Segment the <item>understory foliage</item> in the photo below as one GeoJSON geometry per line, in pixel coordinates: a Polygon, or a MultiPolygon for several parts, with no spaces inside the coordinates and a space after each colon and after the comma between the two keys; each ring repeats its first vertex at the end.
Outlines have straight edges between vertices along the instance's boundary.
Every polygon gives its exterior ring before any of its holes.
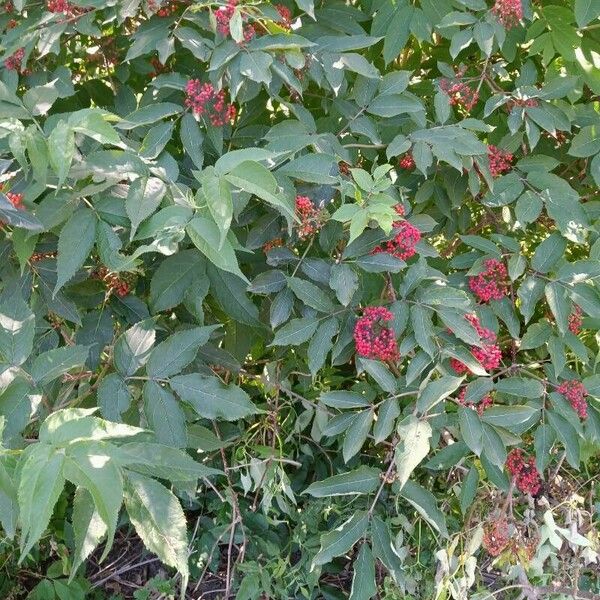
{"type": "Polygon", "coordinates": [[[247,0],[6,0],[0,6],[0,289],[0,594],[3,598],[64,599],[127,597],[393,599],[502,598],[596,597],[600,592],[600,541],[597,498],[600,439],[600,237],[600,19],[600,2],[592,0],[247,0]],[[126,579],[145,564],[154,566],[146,578],[126,579]]]}

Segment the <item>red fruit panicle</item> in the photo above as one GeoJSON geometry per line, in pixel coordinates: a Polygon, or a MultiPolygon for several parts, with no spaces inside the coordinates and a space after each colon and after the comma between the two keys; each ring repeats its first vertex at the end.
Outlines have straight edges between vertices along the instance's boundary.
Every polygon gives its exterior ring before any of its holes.
{"type": "Polygon", "coordinates": [[[497,177],[511,170],[512,166],[513,155],[511,153],[492,145],[488,145],[488,153],[489,167],[492,177],[497,177]]]}
{"type": "Polygon", "coordinates": [[[222,126],[228,123],[234,123],[237,112],[234,105],[226,102],[226,94],[225,90],[216,91],[211,83],[201,83],[198,79],[188,80],[185,90],[186,95],[185,104],[187,107],[191,108],[194,114],[207,117],[211,124],[216,127],[222,126]]]}
{"type": "Polygon", "coordinates": [[[393,239],[375,247],[372,251],[372,254],[384,253],[385,252],[403,260],[408,259],[416,254],[416,246],[421,238],[420,232],[417,228],[407,221],[397,221],[393,223],[394,227],[397,231],[393,239]]]}
{"type": "Polygon", "coordinates": [[[492,396],[488,394],[483,397],[477,402],[472,402],[466,401],[466,388],[462,388],[457,398],[457,402],[463,406],[470,408],[477,411],[480,416],[484,413],[485,410],[493,405],[493,400],[492,396]]]}
{"type": "Polygon", "coordinates": [[[22,72],[22,63],[24,56],[25,52],[24,48],[21,48],[16,51],[4,61],[5,68],[9,70],[13,70],[18,72],[22,72]]]}
{"type": "Polygon", "coordinates": [[[588,415],[588,408],[586,398],[588,394],[587,390],[582,382],[577,380],[568,380],[563,382],[558,386],[557,391],[567,399],[572,407],[577,413],[581,419],[586,419],[588,415]]]}
{"type": "Polygon", "coordinates": [[[357,352],[360,356],[385,361],[396,361],[399,357],[397,342],[393,329],[385,324],[389,322],[394,318],[393,313],[384,307],[366,307],[363,312],[363,316],[358,319],[354,328],[354,338],[357,352]]]}
{"type": "Polygon", "coordinates": [[[440,89],[448,96],[450,106],[458,106],[462,108],[468,113],[475,107],[479,99],[479,91],[473,89],[466,83],[458,81],[454,81],[444,78],[440,80],[440,89]]]}
{"type": "Polygon", "coordinates": [[[510,540],[508,521],[504,518],[494,519],[487,522],[484,527],[484,532],[482,544],[486,551],[493,557],[499,556],[508,545],[510,540]]]}
{"type": "Polygon", "coordinates": [[[100,266],[92,275],[92,277],[101,281],[106,285],[108,295],[113,293],[120,297],[126,296],[130,291],[130,284],[124,279],[119,277],[117,274],[109,272],[105,266],[100,266]]]}
{"type": "Polygon", "coordinates": [[[535,464],[535,458],[532,456],[527,459],[524,458],[523,450],[515,448],[508,454],[505,466],[507,470],[511,475],[515,485],[520,491],[533,495],[537,494],[541,487],[541,476],[535,464]]]}
{"type": "Polygon", "coordinates": [[[20,193],[7,192],[5,195],[11,203],[15,209],[24,210],[23,201],[24,196],[20,193]]]}
{"type": "Polygon", "coordinates": [[[575,305],[573,310],[568,318],[568,327],[569,331],[575,335],[578,335],[581,331],[583,321],[582,310],[578,305],[575,305]]]}
{"type": "Polygon", "coordinates": [[[494,5],[492,8],[492,12],[500,23],[507,29],[510,29],[518,25],[523,18],[523,9],[521,0],[496,0],[494,5]]]}
{"type": "Polygon", "coordinates": [[[295,206],[296,212],[301,221],[297,228],[299,238],[303,240],[306,239],[319,231],[322,225],[322,211],[318,210],[309,197],[298,195],[295,200],[295,206]]]}
{"type": "Polygon", "coordinates": [[[228,0],[227,5],[219,8],[215,13],[215,17],[217,22],[217,29],[222,35],[226,36],[230,36],[230,22],[233,15],[235,11],[235,7],[237,6],[237,0],[228,0]]]}
{"type": "Polygon", "coordinates": [[[488,302],[491,300],[500,300],[506,295],[507,287],[507,269],[502,261],[495,259],[486,259],[484,262],[484,271],[475,276],[469,278],[469,287],[474,294],[478,297],[481,302],[488,302]]]}
{"type": "Polygon", "coordinates": [[[415,162],[411,153],[407,153],[399,160],[398,164],[399,168],[404,169],[402,170],[410,171],[414,170],[415,166],[415,162]]]}
{"type": "Polygon", "coordinates": [[[281,238],[275,238],[263,244],[262,249],[265,254],[268,254],[268,252],[277,247],[282,247],[284,244],[284,240],[281,238]]]}
{"type": "MultiPolygon", "coordinates": [[[[498,368],[502,359],[502,353],[499,347],[496,343],[496,336],[494,332],[482,326],[479,321],[476,315],[472,314],[464,317],[471,323],[484,343],[481,347],[475,346],[471,347],[471,353],[475,359],[479,362],[486,371],[490,371],[498,368]]],[[[470,369],[458,359],[454,358],[450,360],[450,365],[457,374],[462,375],[471,373],[470,369]]]]}
{"type": "Polygon", "coordinates": [[[280,16],[278,23],[287,30],[291,29],[292,17],[292,12],[289,8],[284,5],[280,4],[276,4],[275,7],[278,12],[280,16]]]}

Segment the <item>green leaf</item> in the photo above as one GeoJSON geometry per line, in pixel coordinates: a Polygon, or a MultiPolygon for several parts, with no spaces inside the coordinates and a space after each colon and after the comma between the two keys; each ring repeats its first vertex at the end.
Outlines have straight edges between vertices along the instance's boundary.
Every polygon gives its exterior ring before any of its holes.
{"type": "Polygon", "coordinates": [[[556,323],[560,332],[564,335],[568,329],[568,319],[571,312],[571,304],[568,298],[568,292],[565,286],[562,285],[557,282],[551,282],[546,285],[545,290],[545,295],[550,309],[556,320],[556,323]]]}
{"type": "Polygon", "coordinates": [[[115,366],[120,373],[126,377],[134,375],[148,360],[155,340],[155,331],[151,322],[142,322],[136,324],[121,335],[116,342],[114,350],[114,362],[115,366]]]}
{"type": "Polygon", "coordinates": [[[61,120],[56,125],[52,131],[48,139],[48,156],[51,165],[58,177],[58,186],[62,186],[68,175],[70,170],[75,150],[74,132],[71,126],[65,121],[61,120]]]}
{"type": "Polygon", "coordinates": [[[584,27],[600,16],[600,6],[593,0],[575,0],[575,18],[577,23],[580,28],[584,27]]]}
{"type": "Polygon", "coordinates": [[[460,494],[460,505],[462,514],[465,515],[468,509],[472,504],[476,496],[478,483],[479,483],[479,474],[477,468],[471,467],[463,481],[460,494]]]}
{"type": "Polygon", "coordinates": [[[195,461],[187,454],[181,450],[161,444],[149,442],[131,442],[119,446],[115,456],[117,461],[128,469],[147,475],[178,482],[195,481],[199,478],[203,478],[222,473],[195,461]]]}
{"type": "Polygon", "coordinates": [[[386,64],[387,65],[394,60],[405,46],[408,40],[410,31],[410,24],[414,10],[413,6],[399,4],[395,11],[387,28],[384,40],[383,57],[386,64]]]}
{"type": "Polygon", "coordinates": [[[552,233],[537,247],[532,260],[532,267],[538,272],[544,274],[549,272],[552,268],[564,254],[567,246],[567,240],[557,233],[552,233]]]}
{"type": "Polygon", "coordinates": [[[384,440],[388,438],[394,429],[395,423],[397,418],[400,414],[400,410],[398,402],[395,398],[389,398],[384,401],[378,413],[376,422],[373,429],[374,440],[376,444],[380,443],[384,440]]]}
{"type": "Polygon", "coordinates": [[[203,172],[202,183],[203,200],[205,200],[212,216],[220,231],[220,249],[226,238],[226,235],[231,225],[233,213],[233,206],[230,185],[228,181],[222,177],[216,176],[212,170],[207,169],[203,172]]]}
{"type": "Polygon", "coordinates": [[[369,600],[375,596],[378,590],[376,581],[375,562],[370,547],[367,543],[363,543],[353,564],[353,574],[352,585],[349,600],[369,600]]]}
{"type": "Polygon", "coordinates": [[[533,379],[518,377],[508,377],[499,380],[496,385],[497,392],[523,398],[534,399],[542,398],[544,391],[544,387],[541,382],[533,379]]]}
{"type": "Polygon", "coordinates": [[[413,304],[410,309],[411,322],[414,330],[415,337],[420,347],[428,353],[432,357],[436,354],[436,348],[432,334],[433,326],[432,319],[433,311],[425,306],[418,304],[413,304]]]}
{"type": "Polygon", "coordinates": [[[371,404],[367,398],[356,392],[348,391],[331,391],[323,393],[319,398],[319,401],[332,408],[346,409],[371,407],[371,404]]]}
{"type": "Polygon", "coordinates": [[[273,59],[271,55],[266,52],[260,51],[243,52],[241,59],[239,68],[242,75],[258,83],[270,84],[272,76],[270,70],[273,59]]]}
{"type": "Polygon", "coordinates": [[[373,468],[364,465],[355,470],[335,475],[314,483],[309,486],[303,493],[319,498],[337,496],[364,494],[368,494],[375,491],[381,482],[380,478],[381,472],[379,469],[373,468]]]}
{"type": "Polygon", "coordinates": [[[21,471],[18,491],[19,519],[21,526],[20,556],[19,560],[20,564],[40,538],[48,525],[55,505],[62,491],[64,484],[64,477],[62,473],[65,456],[46,444],[34,444],[23,454],[21,471]]]}
{"type": "Polygon", "coordinates": [[[331,277],[329,283],[330,288],[335,291],[338,301],[344,306],[348,306],[359,287],[359,277],[352,267],[346,263],[332,264],[331,273],[331,277]]]}
{"type": "Polygon", "coordinates": [[[461,434],[463,439],[469,448],[478,456],[481,454],[483,443],[483,427],[476,410],[463,406],[458,406],[458,416],[461,434]]]}
{"type": "Polygon", "coordinates": [[[257,413],[258,410],[245,391],[233,384],[226,386],[220,382],[218,378],[210,376],[204,376],[197,373],[175,376],[169,382],[173,390],[203,418],[235,421],[257,413]]]}
{"type": "Polygon", "coordinates": [[[88,257],[95,241],[96,233],[96,216],[90,208],[84,207],[75,212],[63,227],[59,236],[57,262],[57,278],[53,293],[54,296],[77,272],[83,265],[88,257]]]}
{"type": "Polygon", "coordinates": [[[579,469],[580,457],[580,446],[577,433],[573,426],[562,416],[554,410],[546,410],[546,414],[549,423],[556,433],[557,437],[563,445],[565,449],[567,462],[575,469],[579,469]]]}
{"type": "Polygon", "coordinates": [[[211,333],[220,326],[218,325],[200,327],[178,332],[172,335],[152,350],[146,366],[146,370],[149,376],[154,379],[162,379],[167,378],[178,373],[193,361],[199,348],[208,342],[211,333]]]}
{"type": "Polygon", "coordinates": [[[32,352],[35,333],[35,316],[17,292],[6,296],[0,304],[0,356],[4,362],[14,366],[18,366],[24,363],[32,352]]]}
{"type": "Polygon", "coordinates": [[[122,376],[116,373],[112,373],[102,379],[97,391],[98,405],[104,418],[116,422],[122,422],[122,416],[129,408],[131,404],[132,398],[125,381],[122,376]]]}
{"type": "Polygon", "coordinates": [[[107,527],[107,542],[100,560],[104,559],[110,550],[114,539],[119,511],[122,503],[123,495],[123,485],[121,472],[111,455],[110,446],[102,443],[91,443],[84,441],[77,442],[69,447],[63,468],[65,478],[80,487],[87,489],[91,495],[97,511],[107,527]]]}
{"type": "Polygon", "coordinates": [[[345,464],[360,451],[366,440],[372,424],[374,414],[373,409],[360,411],[356,414],[345,434],[342,451],[345,464]]]}
{"type": "Polygon", "coordinates": [[[318,566],[326,564],[332,561],[336,557],[347,553],[364,534],[367,529],[369,518],[366,512],[362,511],[356,513],[339,527],[321,536],[321,544],[320,549],[313,559],[313,564],[318,566]]]}
{"type": "Polygon", "coordinates": [[[307,353],[309,370],[314,377],[325,363],[327,355],[333,347],[333,337],[339,332],[339,324],[336,318],[330,318],[319,325],[315,333],[312,337],[309,344],[307,353]]]}
{"type": "Polygon", "coordinates": [[[126,480],[125,491],[125,504],[128,515],[137,533],[148,550],[157,555],[163,563],[176,569],[181,575],[183,580],[182,585],[184,590],[187,586],[187,581],[189,577],[188,556],[188,541],[185,516],[178,500],[174,494],[158,482],[140,475],[129,473],[126,480]]]}
{"type": "Polygon", "coordinates": [[[490,462],[492,464],[502,469],[506,461],[506,449],[501,437],[494,428],[486,423],[483,423],[483,432],[482,436],[483,444],[483,454],[490,462]]]}
{"type": "Polygon", "coordinates": [[[536,407],[528,405],[494,405],[485,410],[481,420],[492,425],[509,428],[528,422],[535,414],[539,418],[540,409],[536,407]]]}
{"type": "Polygon", "coordinates": [[[150,284],[150,304],[156,313],[176,306],[181,303],[186,292],[192,285],[193,281],[203,275],[205,270],[204,260],[196,250],[186,250],[168,257],[162,262],[152,277],[150,284]]]}
{"type": "Polygon", "coordinates": [[[288,286],[300,301],[307,305],[322,313],[333,313],[335,310],[335,306],[327,294],[323,290],[307,280],[303,280],[295,277],[288,278],[288,286]]]}
{"type": "Polygon", "coordinates": [[[184,149],[194,164],[196,168],[201,169],[204,163],[204,155],[203,146],[204,136],[197,122],[191,113],[185,113],[181,120],[180,129],[180,138],[184,149]]]}
{"type": "Polygon", "coordinates": [[[275,208],[288,220],[288,224],[291,228],[291,224],[295,219],[295,212],[293,200],[280,193],[274,176],[263,166],[259,163],[252,161],[244,161],[233,169],[226,177],[230,183],[239,188],[262,199],[275,208]]]}
{"type": "Polygon", "coordinates": [[[83,487],[78,487],[74,495],[72,521],[75,548],[69,582],[73,579],[78,569],[100,543],[107,531],[107,527],[99,513],[94,503],[92,496],[88,490],[83,487]]]}
{"type": "Polygon", "coordinates": [[[396,466],[396,476],[401,490],[414,470],[428,454],[430,449],[430,439],[432,435],[432,430],[430,424],[426,421],[419,420],[413,414],[405,419],[398,425],[397,430],[401,443],[396,449],[394,459],[396,466]]]}
{"type": "Polygon", "coordinates": [[[131,223],[130,240],[134,239],[138,226],[146,219],[154,213],[159,206],[166,192],[166,187],[163,181],[155,177],[139,177],[130,184],[125,204],[125,209],[131,223]]]}
{"type": "Polygon", "coordinates": [[[187,446],[185,415],[181,406],[171,392],[153,381],[147,381],[144,385],[143,391],[144,403],[144,410],[149,426],[154,432],[158,441],[166,445],[180,448],[187,446]]]}
{"type": "Polygon", "coordinates": [[[206,257],[210,262],[220,269],[232,273],[240,278],[247,283],[249,283],[245,275],[241,272],[235,252],[229,240],[226,238],[220,246],[221,235],[218,227],[215,222],[207,218],[197,216],[187,224],[186,231],[194,244],[206,257]]]}
{"type": "Polygon", "coordinates": [[[395,547],[390,534],[389,527],[378,516],[373,516],[371,528],[371,536],[374,554],[388,570],[396,582],[400,581],[403,574],[403,567],[399,557],[395,551],[395,547]]]}
{"type": "Polygon", "coordinates": [[[572,156],[586,158],[594,155],[600,152],[600,128],[596,125],[589,125],[581,129],[580,132],[573,137],[568,153],[572,156]]]}
{"type": "Polygon", "coordinates": [[[464,378],[445,375],[435,380],[428,382],[421,391],[417,400],[417,409],[422,413],[427,412],[437,404],[452,394],[463,383],[464,378]]]}
{"type": "Polygon", "coordinates": [[[316,331],[319,324],[319,319],[312,317],[305,317],[303,318],[293,319],[277,331],[273,340],[270,345],[275,346],[297,346],[309,340],[316,331]]]}
{"type": "Polygon", "coordinates": [[[47,351],[37,356],[34,360],[31,367],[30,374],[34,382],[38,385],[45,385],[74,368],[84,366],[88,353],[88,348],[83,346],[73,345],[75,346],[66,346],[47,351]]]}
{"type": "Polygon", "coordinates": [[[432,493],[414,482],[409,480],[405,484],[398,494],[408,501],[423,517],[429,523],[444,537],[448,538],[448,533],[444,515],[438,508],[435,497],[432,493]]]}

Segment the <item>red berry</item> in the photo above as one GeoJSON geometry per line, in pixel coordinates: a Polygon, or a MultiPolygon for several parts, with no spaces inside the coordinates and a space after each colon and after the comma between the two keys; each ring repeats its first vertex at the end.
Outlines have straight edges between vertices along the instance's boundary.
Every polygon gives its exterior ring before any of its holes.
{"type": "Polygon", "coordinates": [[[236,109],[234,105],[226,102],[226,95],[225,90],[216,91],[211,83],[201,83],[198,79],[188,80],[185,90],[186,96],[184,104],[193,110],[194,114],[207,117],[213,126],[218,127],[234,121],[236,116],[236,109]]]}
{"type": "Polygon", "coordinates": [[[508,472],[512,475],[515,485],[520,491],[533,495],[537,494],[541,487],[541,476],[535,464],[535,459],[533,456],[525,460],[521,449],[515,447],[508,455],[505,465],[508,472]]]}
{"type": "Polygon", "coordinates": [[[507,270],[505,265],[500,260],[494,259],[486,259],[484,263],[485,270],[469,279],[469,286],[472,292],[483,302],[488,302],[491,300],[500,300],[506,295],[507,285],[506,279],[507,275],[507,270]]]}
{"type": "Polygon", "coordinates": [[[583,383],[577,380],[568,380],[561,383],[556,390],[568,400],[572,407],[577,413],[581,419],[586,419],[588,415],[588,410],[586,398],[588,393],[583,383]]]}
{"type": "Polygon", "coordinates": [[[582,314],[582,309],[576,304],[573,311],[569,316],[568,321],[568,325],[569,331],[575,335],[578,335],[581,331],[583,319],[582,314]]]}
{"type": "Polygon", "coordinates": [[[493,145],[488,145],[488,156],[490,172],[493,177],[496,177],[511,170],[512,166],[513,155],[512,154],[493,145]]]}
{"type": "Polygon", "coordinates": [[[521,0],[497,0],[492,8],[492,12],[503,26],[508,29],[517,26],[523,17],[523,10],[521,0]]]}
{"type": "Polygon", "coordinates": [[[399,353],[397,345],[397,341],[393,329],[384,324],[393,319],[393,313],[384,307],[366,307],[363,312],[363,316],[357,320],[354,329],[354,337],[357,353],[362,356],[369,358],[385,361],[395,361],[399,359],[399,353]]]}

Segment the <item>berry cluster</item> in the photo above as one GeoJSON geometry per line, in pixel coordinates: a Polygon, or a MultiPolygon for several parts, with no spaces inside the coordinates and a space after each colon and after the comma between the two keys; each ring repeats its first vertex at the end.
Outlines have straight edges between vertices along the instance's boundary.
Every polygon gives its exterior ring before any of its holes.
{"type": "Polygon", "coordinates": [[[525,99],[517,98],[513,98],[508,101],[507,106],[510,111],[514,108],[531,108],[538,107],[539,103],[537,99],[533,98],[525,99]]]}
{"type": "Polygon", "coordinates": [[[350,171],[351,165],[341,160],[338,164],[338,168],[341,175],[348,176],[350,175],[350,171]]]}
{"type": "Polygon", "coordinates": [[[226,102],[226,95],[225,90],[216,91],[211,83],[202,83],[197,79],[188,80],[185,90],[186,95],[185,104],[187,107],[191,108],[194,114],[207,117],[213,126],[218,127],[234,121],[237,113],[234,105],[226,102]]]}
{"type": "Polygon", "coordinates": [[[517,26],[523,17],[523,10],[521,0],[497,0],[492,8],[492,12],[503,26],[508,29],[517,26]]]}
{"type": "MultiPolygon", "coordinates": [[[[234,14],[238,1],[239,0],[228,0],[226,6],[221,7],[215,12],[215,16],[217,23],[217,30],[224,36],[230,36],[230,22],[234,14]]],[[[244,36],[244,41],[250,41],[255,34],[255,29],[250,25],[246,25],[243,30],[244,36]]]]}
{"type": "Polygon", "coordinates": [[[70,13],[74,8],[68,0],[47,0],[47,10],[52,13],[70,13]]]}
{"type": "Polygon", "coordinates": [[[266,254],[274,248],[284,246],[284,240],[281,238],[275,238],[265,243],[262,247],[263,252],[266,254]]]}
{"type": "Polygon", "coordinates": [[[153,79],[162,73],[166,72],[169,70],[167,66],[161,63],[158,57],[153,57],[150,59],[150,63],[154,69],[148,76],[153,79]]]}
{"type": "Polygon", "coordinates": [[[469,112],[472,110],[479,100],[479,91],[473,89],[466,83],[458,81],[453,82],[445,78],[440,80],[440,88],[449,98],[449,104],[452,106],[458,106],[469,112]]]}
{"type": "Polygon", "coordinates": [[[167,17],[175,13],[178,9],[181,3],[181,0],[169,0],[163,4],[156,3],[156,0],[148,0],[147,4],[149,12],[153,13],[162,18],[167,17]]]}
{"type": "Polygon", "coordinates": [[[7,1],[3,3],[3,8],[5,13],[8,14],[14,12],[14,5],[12,1],[11,0],[7,0],[7,1]]]}
{"type": "Polygon", "coordinates": [[[360,356],[385,361],[394,361],[399,359],[399,353],[394,330],[385,324],[393,319],[393,313],[384,307],[366,307],[363,312],[363,316],[358,319],[355,325],[353,333],[357,352],[360,356]]]}
{"type": "Polygon", "coordinates": [[[24,48],[21,48],[16,51],[4,61],[4,65],[6,69],[20,72],[22,67],[22,61],[24,57],[25,52],[24,48]]]}
{"type": "Polygon", "coordinates": [[[471,402],[466,401],[466,388],[462,388],[457,398],[457,402],[461,405],[476,410],[481,417],[485,410],[493,405],[493,400],[492,396],[488,394],[481,398],[477,403],[471,402]]]}
{"type": "Polygon", "coordinates": [[[508,454],[505,466],[507,470],[513,478],[515,485],[520,491],[533,495],[537,494],[541,487],[541,478],[539,473],[535,464],[535,459],[532,455],[525,461],[523,452],[520,448],[515,448],[508,454]]]}
{"type": "Polygon", "coordinates": [[[376,246],[372,251],[372,255],[385,252],[403,260],[406,260],[416,254],[416,246],[421,238],[421,233],[417,228],[407,221],[395,221],[393,224],[396,231],[394,238],[381,245],[376,246]]]}
{"type": "Polygon", "coordinates": [[[573,310],[568,318],[568,327],[569,331],[575,335],[578,335],[580,332],[582,327],[583,319],[582,309],[577,305],[575,305],[573,310]]]}
{"type": "Polygon", "coordinates": [[[511,170],[512,166],[513,155],[510,153],[493,145],[488,145],[488,153],[489,167],[492,177],[497,177],[511,170]]]}
{"type": "Polygon", "coordinates": [[[292,17],[292,12],[287,6],[278,3],[275,7],[279,14],[280,18],[278,22],[283,28],[287,29],[291,29],[292,17]]]}
{"type": "Polygon", "coordinates": [[[415,162],[411,153],[407,153],[399,160],[398,164],[399,168],[404,170],[411,171],[415,168],[415,162]]]}
{"type": "Polygon", "coordinates": [[[52,252],[45,252],[35,253],[30,257],[30,261],[33,262],[38,262],[42,260],[54,258],[58,255],[56,251],[52,252]]]}
{"type": "Polygon", "coordinates": [[[484,527],[484,533],[482,543],[486,551],[493,557],[499,556],[508,545],[510,540],[509,529],[509,525],[505,517],[488,520],[484,527]]]}
{"type": "Polygon", "coordinates": [[[3,192],[9,201],[15,209],[22,210],[24,209],[23,202],[24,196],[20,193],[16,193],[8,191],[4,191],[5,184],[0,184],[0,192],[3,192]]]}
{"type": "Polygon", "coordinates": [[[577,380],[568,380],[561,383],[556,390],[567,399],[572,407],[577,413],[581,419],[586,419],[588,415],[588,409],[586,399],[585,399],[588,393],[587,390],[582,382],[577,380]]]}
{"type": "Polygon", "coordinates": [[[485,270],[475,276],[469,278],[469,287],[474,294],[483,302],[488,302],[491,300],[500,300],[506,295],[507,285],[506,279],[507,275],[507,270],[505,264],[499,260],[491,258],[484,261],[485,270]]]}
{"type": "Polygon", "coordinates": [[[130,283],[124,279],[113,273],[109,272],[105,266],[100,266],[92,275],[92,277],[101,281],[106,285],[108,294],[115,293],[117,296],[122,297],[126,296],[130,291],[130,283]]]}
{"type": "MultiPolygon", "coordinates": [[[[490,330],[481,325],[476,315],[466,315],[465,317],[476,330],[479,336],[484,343],[482,347],[475,346],[471,348],[471,353],[475,359],[479,362],[486,371],[494,370],[499,367],[502,357],[502,353],[499,347],[496,343],[496,335],[490,330]]],[[[470,369],[458,359],[453,358],[450,362],[452,368],[459,375],[471,373],[470,369]]]]}
{"type": "Polygon", "coordinates": [[[301,221],[298,227],[298,235],[300,239],[306,239],[315,233],[321,228],[322,212],[314,206],[309,197],[298,195],[295,200],[295,210],[301,221]]]}

